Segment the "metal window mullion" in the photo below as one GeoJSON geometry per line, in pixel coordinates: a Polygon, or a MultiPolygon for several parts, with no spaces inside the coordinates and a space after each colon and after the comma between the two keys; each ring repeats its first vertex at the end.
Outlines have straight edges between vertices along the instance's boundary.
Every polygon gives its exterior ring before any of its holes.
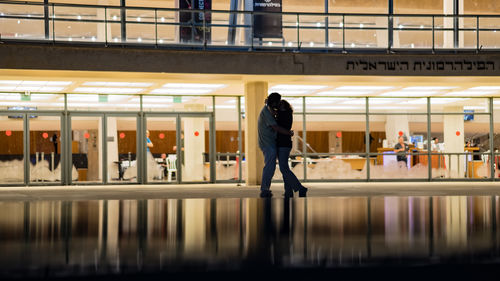
{"type": "Polygon", "coordinates": [[[329,44],[329,19],[328,15],[329,9],[329,5],[328,1],[330,0],[326,0],[324,1],[325,9],[325,48],[328,48],[329,44]]]}
{"type": "MultiPolygon", "coordinates": [[[[145,116],[144,112],[139,112],[139,119],[137,123],[137,138],[136,136],[137,143],[137,147],[136,149],[137,153],[136,157],[137,169],[138,176],[136,181],[140,184],[145,184],[146,182],[145,167],[143,166],[147,165],[145,158],[145,151],[146,153],[145,140],[146,127],[145,125],[147,121],[147,117],[145,116]]],[[[140,98],[142,104],[142,95],[140,98]]]]}
{"type": "Polygon", "coordinates": [[[495,179],[495,162],[494,141],[494,101],[492,97],[490,97],[489,100],[489,114],[490,112],[489,119],[490,123],[489,134],[490,158],[490,177],[492,181],[495,179]]]}
{"type": "Polygon", "coordinates": [[[24,158],[23,164],[24,162],[24,183],[27,187],[28,186],[30,182],[30,138],[29,136],[30,132],[28,114],[23,114],[23,123],[24,131],[23,140],[24,146],[23,150],[24,158]]]}
{"type": "Polygon", "coordinates": [[[304,180],[307,180],[307,151],[306,126],[306,98],[304,97],[302,97],[303,101],[303,108],[302,112],[303,116],[302,124],[303,122],[302,146],[303,146],[302,150],[303,160],[303,164],[304,180]]]}
{"type": "MultiPolygon", "coordinates": [[[[431,103],[430,105],[431,100],[430,97],[427,97],[427,146],[428,166],[428,180],[431,181],[432,179],[432,173],[431,144],[431,103]]],[[[441,159],[440,156],[442,155],[438,155],[438,158],[441,159]]],[[[437,168],[440,169],[440,166],[437,168]]]]}
{"type": "Polygon", "coordinates": [[[181,145],[181,130],[182,132],[181,123],[181,118],[179,114],[177,114],[176,119],[176,148],[177,146],[176,155],[177,166],[176,177],[176,181],[179,185],[181,183],[182,171],[182,161],[181,156],[182,158],[182,154],[181,152],[183,147],[181,145]]]}
{"type": "MultiPolygon", "coordinates": [[[[210,181],[211,183],[215,183],[216,179],[216,167],[215,163],[216,143],[216,135],[215,131],[216,113],[215,115],[216,109],[216,101],[215,96],[212,96],[212,100],[213,106],[212,116],[209,117],[209,151],[210,173],[210,181]]],[[[203,158],[203,162],[205,161],[203,158]]]]}
{"type": "Polygon", "coordinates": [[[102,156],[103,154],[102,161],[102,176],[103,174],[102,183],[107,185],[108,181],[108,175],[107,177],[108,172],[107,165],[107,155],[108,157],[107,148],[107,115],[105,114],[100,118],[102,118],[101,122],[102,130],[102,156]]]}
{"type": "Polygon", "coordinates": [[[237,99],[238,109],[238,153],[239,151],[238,158],[239,156],[238,161],[239,161],[238,166],[238,183],[240,184],[242,181],[242,159],[243,161],[242,152],[242,125],[241,118],[242,120],[241,103],[241,97],[238,97],[237,99]]]}
{"type": "MultiPolygon", "coordinates": [[[[64,185],[66,182],[66,143],[64,135],[67,132],[66,127],[65,116],[64,112],[59,115],[60,117],[60,157],[59,164],[61,168],[61,172],[60,177],[61,185],[64,185]]],[[[55,166],[52,168],[55,169],[55,166]]],[[[57,150],[56,153],[57,155],[57,150]]]]}
{"type": "Polygon", "coordinates": [[[45,39],[48,40],[50,36],[49,18],[49,9],[48,4],[49,6],[49,2],[48,0],[44,0],[44,27],[45,39]]]}
{"type": "Polygon", "coordinates": [[[67,155],[68,155],[66,162],[66,185],[71,185],[72,183],[72,165],[73,157],[70,142],[71,144],[71,138],[72,122],[71,120],[72,118],[68,111],[66,117],[66,128],[67,130],[65,134],[66,150],[65,150],[67,155]]]}
{"type": "Polygon", "coordinates": [[[154,21],[155,27],[155,46],[158,47],[158,28],[157,17],[158,19],[157,12],[157,8],[154,9],[155,15],[155,23],[154,21]]]}
{"type": "Polygon", "coordinates": [[[370,181],[370,135],[369,116],[370,118],[369,111],[369,98],[365,96],[365,150],[366,168],[367,166],[366,173],[366,181],[370,181]]]}

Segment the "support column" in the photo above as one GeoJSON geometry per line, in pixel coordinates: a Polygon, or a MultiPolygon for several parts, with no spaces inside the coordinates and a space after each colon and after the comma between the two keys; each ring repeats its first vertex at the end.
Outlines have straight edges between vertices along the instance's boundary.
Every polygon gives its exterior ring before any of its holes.
{"type": "MultiPolygon", "coordinates": [[[[464,139],[464,122],[463,115],[443,115],[444,131],[444,149],[445,153],[463,153],[465,144],[464,139]],[[457,136],[457,131],[459,133],[457,136]]],[[[450,171],[449,178],[463,178],[465,175],[465,156],[458,156],[445,157],[446,166],[450,171]]],[[[445,107],[443,112],[452,112],[456,113],[459,112],[463,112],[463,107],[457,106],[459,107],[445,107]]]]}
{"type": "Polygon", "coordinates": [[[268,82],[248,82],[245,86],[245,158],[246,180],[247,186],[252,185],[260,185],[262,176],[262,170],[264,166],[264,159],[263,154],[258,145],[258,118],[261,110],[268,95],[268,82]]]}
{"type": "Polygon", "coordinates": [[[107,172],[107,177],[108,183],[113,178],[119,178],[118,169],[114,162],[119,160],[118,147],[117,123],[116,117],[108,117],[107,122],[107,131],[106,136],[107,136],[106,140],[107,144],[107,168],[108,174],[107,172]]]}
{"type": "MultiPolygon", "coordinates": [[[[399,134],[400,131],[403,132],[403,136],[409,138],[410,134],[409,129],[409,121],[407,115],[387,115],[386,120],[385,126],[386,138],[389,146],[392,147],[398,142],[399,134]]],[[[410,141],[408,139],[404,141],[410,141]]]]}
{"type": "MultiPolygon", "coordinates": [[[[448,29],[452,28],[454,32],[446,31],[444,32],[443,41],[444,39],[443,46],[445,48],[453,48],[464,47],[464,36],[463,31],[459,32],[457,28],[464,28],[464,22],[463,18],[455,19],[451,17],[443,18],[444,28],[448,29]]],[[[460,15],[464,10],[464,0],[443,0],[443,14],[448,15],[460,15]]]]}
{"type": "MultiPolygon", "coordinates": [[[[184,168],[182,172],[182,177],[184,181],[204,181],[204,161],[203,157],[205,150],[205,118],[183,117],[182,119],[183,123],[184,141],[184,168]]],[[[205,105],[201,104],[186,104],[185,107],[186,111],[190,111],[203,112],[205,109],[205,105]]]]}

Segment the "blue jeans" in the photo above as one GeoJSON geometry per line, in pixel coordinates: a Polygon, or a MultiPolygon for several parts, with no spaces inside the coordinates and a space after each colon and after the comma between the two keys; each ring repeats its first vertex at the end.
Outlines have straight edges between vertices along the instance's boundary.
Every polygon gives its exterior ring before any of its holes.
{"type": "Polygon", "coordinates": [[[278,153],[279,167],[283,177],[285,189],[285,191],[298,191],[302,185],[295,175],[290,169],[288,162],[289,157],[291,149],[291,147],[278,147],[278,153]]]}
{"type": "Polygon", "coordinates": [[[261,183],[261,191],[265,192],[269,192],[270,191],[271,181],[274,175],[276,167],[277,149],[276,147],[264,147],[266,148],[261,148],[264,155],[265,167],[264,165],[261,183]]]}

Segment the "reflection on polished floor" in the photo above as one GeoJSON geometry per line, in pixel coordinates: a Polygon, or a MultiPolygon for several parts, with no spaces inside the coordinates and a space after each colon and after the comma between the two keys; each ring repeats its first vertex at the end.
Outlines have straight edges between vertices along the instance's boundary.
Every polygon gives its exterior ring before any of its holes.
{"type": "Polygon", "coordinates": [[[498,230],[499,196],[348,196],[342,197],[312,197],[287,200],[280,198],[217,198],[63,201],[0,201],[0,278],[92,278],[133,280],[143,278],[184,279],[198,272],[200,277],[229,277],[226,279],[267,279],[275,274],[294,280],[331,280],[332,276],[339,276],[346,280],[363,280],[363,274],[378,277],[406,280],[432,272],[434,277],[441,273],[454,277],[464,277],[463,270],[480,268],[477,274],[493,273],[499,261],[498,230]],[[397,279],[402,272],[409,278],[397,279]]]}

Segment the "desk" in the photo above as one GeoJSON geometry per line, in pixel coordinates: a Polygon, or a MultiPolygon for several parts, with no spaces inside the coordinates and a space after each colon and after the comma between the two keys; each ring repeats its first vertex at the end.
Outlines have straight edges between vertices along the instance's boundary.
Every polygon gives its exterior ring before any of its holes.
{"type": "MultiPolygon", "coordinates": [[[[434,168],[438,169],[439,168],[446,168],[445,161],[445,156],[443,155],[431,155],[431,167],[434,168]]],[[[421,163],[422,165],[427,166],[428,164],[428,155],[418,155],[417,163],[421,163]]]]}
{"type": "Polygon", "coordinates": [[[468,162],[467,171],[467,177],[470,178],[481,178],[477,173],[478,169],[484,164],[482,161],[470,161],[468,162]],[[472,173],[473,171],[473,175],[472,173]]]}
{"type": "MultiPolygon", "coordinates": [[[[319,159],[308,159],[308,167],[312,168],[313,167],[314,167],[316,163],[321,162],[326,163],[324,162],[342,161],[351,165],[351,169],[358,170],[363,170],[365,167],[366,163],[366,159],[364,158],[321,158],[319,159]]],[[[297,163],[303,163],[303,160],[291,160],[292,162],[297,163]]],[[[370,162],[373,166],[375,163],[375,159],[371,158],[370,162]]]]}
{"type": "MultiPolygon", "coordinates": [[[[388,148],[380,147],[376,149],[379,154],[377,156],[377,165],[383,165],[384,163],[384,156],[393,156],[395,162],[396,157],[396,153],[394,153],[394,148],[388,148]],[[393,152],[391,153],[386,153],[388,152],[393,152]]],[[[407,154],[407,158],[409,159],[410,168],[416,164],[414,155],[411,155],[407,154]]],[[[409,152],[407,153],[415,153],[420,151],[416,149],[415,150],[414,145],[409,145],[409,152]]]]}

